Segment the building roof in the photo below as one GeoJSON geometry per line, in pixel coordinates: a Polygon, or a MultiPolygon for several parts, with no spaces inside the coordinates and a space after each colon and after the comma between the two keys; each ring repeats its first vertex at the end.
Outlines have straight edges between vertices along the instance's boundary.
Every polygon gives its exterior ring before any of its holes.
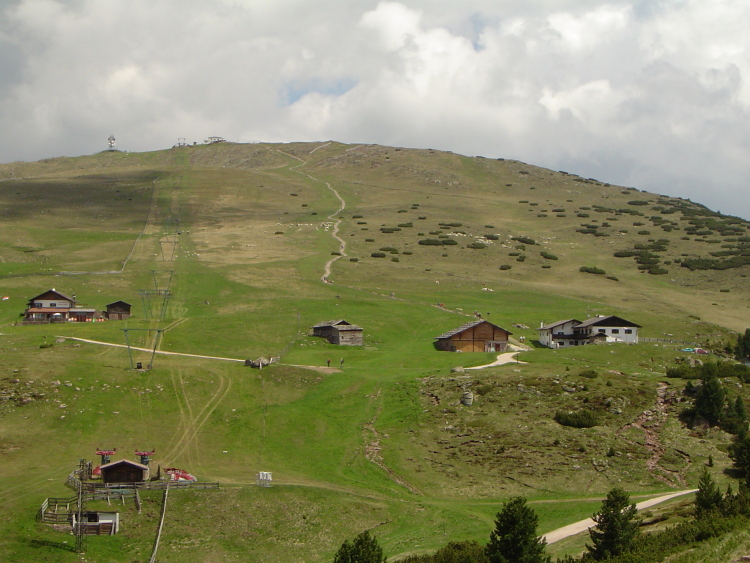
{"type": "Polygon", "coordinates": [[[106,305],[106,307],[109,307],[117,305],[126,305],[130,307],[132,307],[132,305],[131,304],[121,300],[120,300],[113,302],[106,305]]]}
{"type": "Polygon", "coordinates": [[[61,299],[66,300],[73,302],[77,301],[74,298],[60,292],[52,288],[28,300],[31,302],[48,294],[53,293],[61,299]]]}
{"type": "Polygon", "coordinates": [[[27,309],[27,313],[58,313],[67,312],[71,311],[71,308],[65,307],[58,307],[52,308],[46,307],[42,307],[34,308],[32,307],[27,309]]]}
{"type": "Polygon", "coordinates": [[[612,315],[608,316],[603,316],[591,318],[584,321],[574,328],[584,328],[590,326],[603,326],[607,327],[611,326],[620,327],[630,327],[641,328],[641,326],[621,318],[621,317],[612,315]]]}
{"type": "Polygon", "coordinates": [[[356,325],[346,324],[348,325],[340,325],[333,327],[337,330],[341,332],[344,331],[361,331],[364,329],[363,328],[356,325]]]}
{"type": "Polygon", "coordinates": [[[576,323],[577,325],[581,322],[576,319],[566,319],[568,320],[563,320],[548,324],[549,325],[544,325],[537,329],[538,330],[548,330],[553,329],[553,328],[567,323],[572,322],[576,323]]]}
{"type": "Polygon", "coordinates": [[[510,335],[512,333],[484,319],[480,319],[465,324],[455,329],[449,331],[439,336],[435,337],[437,340],[442,339],[449,338],[454,335],[458,334],[483,323],[489,324],[495,328],[502,330],[510,335]]]}
{"type": "Polygon", "coordinates": [[[313,328],[320,328],[329,326],[346,325],[350,325],[352,324],[342,319],[337,319],[339,320],[334,320],[321,322],[313,326],[313,328]]]}
{"type": "Polygon", "coordinates": [[[118,465],[122,465],[122,464],[131,466],[140,469],[145,470],[149,470],[148,466],[144,465],[140,463],[125,459],[120,460],[116,461],[106,464],[100,466],[100,470],[108,469],[118,465]]]}

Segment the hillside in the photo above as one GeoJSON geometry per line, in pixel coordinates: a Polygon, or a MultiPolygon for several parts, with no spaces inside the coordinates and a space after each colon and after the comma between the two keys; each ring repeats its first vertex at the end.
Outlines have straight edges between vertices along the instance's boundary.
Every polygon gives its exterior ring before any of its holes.
{"type": "MultiPolygon", "coordinates": [[[[719,352],[749,325],[750,223],[693,203],[513,161],[471,158],[445,152],[330,142],[244,145],[225,143],[145,153],[105,152],[89,156],[0,165],[0,274],[3,284],[0,395],[1,560],[74,561],[73,539],[33,520],[44,498],[70,496],[63,483],[81,458],[97,461],[97,448],[115,448],[130,460],[134,450],[155,449],[155,464],[187,469],[202,481],[220,481],[220,491],[173,492],[167,514],[159,561],[328,561],[343,540],[372,528],[390,556],[434,549],[451,540],[486,539],[500,503],[514,493],[528,495],[539,514],[543,533],[591,515],[608,489],[616,484],[639,496],[691,487],[710,455],[721,485],[729,483],[728,435],[715,429],[696,431],[682,426],[677,415],[689,401],[682,380],[665,378],[665,369],[687,355],[681,348],[700,346],[719,352]],[[496,354],[438,352],[433,338],[474,318],[474,312],[511,332],[514,343],[533,343],[541,322],[615,314],[638,324],[647,342],[550,350],[529,345],[517,363],[470,371],[450,369],[490,364],[496,354]],[[125,321],[22,325],[26,301],[52,287],[99,311],[116,299],[132,303],[134,316],[125,321]],[[340,347],[309,335],[314,323],[341,318],[364,328],[364,346],[340,347]],[[595,409],[601,422],[588,430],[562,427],[552,419],[556,411],[595,409]],[[151,353],[84,342],[75,338],[121,345],[194,355],[155,355],[150,372],[130,370],[131,362],[151,363],[151,353]],[[243,366],[242,359],[280,356],[280,362],[260,371],[243,366]],[[257,471],[273,472],[274,488],[254,486],[257,471]],[[474,392],[473,406],[458,403],[464,391],[474,392]],[[593,368],[598,378],[579,375],[593,368]]],[[[121,505],[122,533],[88,540],[87,561],[143,561],[150,555],[162,497],[147,492],[140,515],[131,504],[121,505]]],[[[727,384],[730,394],[747,397],[742,384],[727,384]]],[[[576,552],[575,542],[557,552],[576,552]]]]}

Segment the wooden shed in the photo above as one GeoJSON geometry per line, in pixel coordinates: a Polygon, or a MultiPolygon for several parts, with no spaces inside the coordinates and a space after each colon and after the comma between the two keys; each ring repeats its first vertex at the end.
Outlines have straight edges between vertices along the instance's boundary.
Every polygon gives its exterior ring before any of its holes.
{"type": "Polygon", "coordinates": [[[106,305],[106,310],[105,315],[108,320],[125,320],[131,316],[131,304],[120,300],[106,305]]]}
{"type": "Polygon", "coordinates": [[[101,466],[100,469],[103,483],[129,483],[142,482],[147,480],[149,476],[149,470],[148,466],[132,461],[123,459],[118,461],[109,463],[101,466]]]}
{"type": "Polygon", "coordinates": [[[342,319],[322,322],[313,326],[313,336],[325,338],[332,344],[340,345],[359,346],[363,345],[363,329],[342,319]]]}
{"type": "Polygon", "coordinates": [[[476,320],[436,337],[435,347],[439,350],[444,351],[473,352],[506,352],[508,345],[508,338],[512,333],[485,320],[476,320]]]}

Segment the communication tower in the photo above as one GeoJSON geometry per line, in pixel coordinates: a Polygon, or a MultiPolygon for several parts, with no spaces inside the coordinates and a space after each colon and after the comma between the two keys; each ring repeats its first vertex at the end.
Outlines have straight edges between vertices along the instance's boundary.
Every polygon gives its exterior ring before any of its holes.
{"type": "Polygon", "coordinates": [[[115,137],[112,135],[110,135],[108,139],[108,150],[111,151],[115,151],[115,137]]]}

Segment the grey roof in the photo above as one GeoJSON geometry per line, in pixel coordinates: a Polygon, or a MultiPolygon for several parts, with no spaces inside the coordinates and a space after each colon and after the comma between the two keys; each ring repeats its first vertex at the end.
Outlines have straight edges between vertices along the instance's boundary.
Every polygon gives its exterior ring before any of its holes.
{"type": "Polygon", "coordinates": [[[591,326],[625,326],[641,328],[641,326],[614,315],[609,316],[589,318],[575,327],[579,328],[591,326]]]}
{"type": "Polygon", "coordinates": [[[498,329],[502,330],[510,335],[510,332],[484,319],[480,319],[465,324],[455,329],[449,331],[439,336],[435,337],[437,339],[442,339],[449,338],[454,335],[474,327],[485,322],[498,329]]]}
{"type": "Polygon", "coordinates": [[[321,322],[313,326],[313,328],[320,328],[330,326],[336,326],[340,324],[348,325],[352,324],[342,319],[337,319],[339,320],[334,320],[321,322]]]}
{"type": "Polygon", "coordinates": [[[570,322],[574,322],[579,325],[580,323],[581,322],[576,319],[568,319],[566,320],[558,321],[541,327],[536,330],[540,330],[551,329],[557,326],[570,322]]]}
{"type": "Polygon", "coordinates": [[[361,331],[364,329],[363,328],[356,325],[352,325],[349,324],[345,325],[335,326],[336,329],[341,332],[344,331],[361,331]]]}

